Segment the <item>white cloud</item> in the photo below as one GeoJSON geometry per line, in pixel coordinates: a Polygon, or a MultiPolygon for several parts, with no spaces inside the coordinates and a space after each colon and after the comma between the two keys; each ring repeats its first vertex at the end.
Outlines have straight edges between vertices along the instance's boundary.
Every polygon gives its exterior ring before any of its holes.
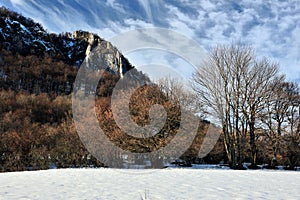
{"type": "Polygon", "coordinates": [[[25,0],[11,0],[12,5],[16,6],[17,5],[23,5],[25,0]]]}
{"type": "Polygon", "coordinates": [[[121,4],[116,2],[116,0],[108,0],[106,1],[106,5],[107,5],[119,11],[124,13],[125,11],[122,5],[121,4]]]}
{"type": "Polygon", "coordinates": [[[138,0],[139,4],[142,6],[145,11],[147,15],[148,19],[150,19],[151,22],[153,22],[152,10],[151,8],[148,0],[138,0]]]}
{"type": "Polygon", "coordinates": [[[129,18],[130,19],[125,19],[124,22],[125,23],[125,27],[127,27],[131,29],[138,28],[144,28],[153,27],[155,26],[151,23],[146,22],[142,20],[129,18]]]}

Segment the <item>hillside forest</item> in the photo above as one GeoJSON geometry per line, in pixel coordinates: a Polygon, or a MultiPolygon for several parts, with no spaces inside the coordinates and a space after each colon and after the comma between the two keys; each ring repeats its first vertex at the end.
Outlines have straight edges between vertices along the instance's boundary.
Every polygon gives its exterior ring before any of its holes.
{"type": "MultiPolygon", "coordinates": [[[[170,142],[179,129],[182,109],[199,119],[197,133],[191,145],[180,158],[186,167],[192,164],[224,164],[233,169],[244,169],[244,163],[250,163],[249,167],[254,169],[263,164],[272,169],[282,166],[293,171],[300,163],[300,91],[297,83],[287,81],[284,75],[280,73],[279,66],[266,58],[258,59],[251,47],[238,44],[220,45],[211,51],[209,58],[193,75],[191,88],[187,91],[179,80],[165,79],[153,84],[147,76],[133,67],[125,57],[119,56],[125,69],[133,69],[135,77],[141,77],[149,81],[132,94],[129,106],[131,117],[138,125],[144,126],[150,123],[149,112],[152,105],[161,104],[167,112],[167,121],[157,135],[141,140],[127,135],[116,124],[112,111],[111,98],[114,87],[121,77],[119,72],[112,68],[106,69],[97,86],[95,97],[95,110],[99,125],[111,142],[125,150],[138,153],[155,151],[170,142]],[[209,126],[221,134],[213,149],[204,157],[199,157],[198,154],[209,126]],[[208,118],[214,118],[219,122],[213,125],[208,118]]],[[[48,32],[39,24],[3,7],[0,11],[0,172],[75,167],[109,167],[92,155],[81,142],[76,130],[72,113],[72,94],[77,73],[86,56],[88,47],[108,43],[97,35],[82,31],[77,31],[77,35],[70,33],[53,34],[48,32]],[[94,43],[90,43],[91,36],[94,43]]]]}

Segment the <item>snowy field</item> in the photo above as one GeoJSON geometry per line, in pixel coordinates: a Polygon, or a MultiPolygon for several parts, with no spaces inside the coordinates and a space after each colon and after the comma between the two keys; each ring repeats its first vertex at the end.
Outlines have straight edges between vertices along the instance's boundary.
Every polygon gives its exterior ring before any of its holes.
{"type": "Polygon", "coordinates": [[[4,173],[0,174],[0,198],[1,200],[54,199],[117,199],[139,200],[144,199],[164,199],[168,200],[177,199],[269,199],[300,199],[300,172],[284,171],[272,171],[265,170],[253,171],[249,170],[245,171],[221,170],[213,169],[180,169],[149,170],[126,170],[104,169],[66,169],[26,172],[22,172],[4,173]]]}

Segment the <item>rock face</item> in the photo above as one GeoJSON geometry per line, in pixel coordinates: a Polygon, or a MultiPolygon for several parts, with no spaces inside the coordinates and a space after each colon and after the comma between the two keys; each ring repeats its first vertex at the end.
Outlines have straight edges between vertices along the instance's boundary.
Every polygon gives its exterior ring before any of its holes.
{"type": "Polygon", "coordinates": [[[113,46],[110,42],[105,41],[101,41],[101,43],[96,47],[96,51],[98,51],[100,55],[102,55],[107,64],[107,67],[111,70],[116,73],[121,77],[128,71],[132,69],[133,67],[125,57],[121,54],[117,48],[113,46]]]}
{"type": "Polygon", "coordinates": [[[134,67],[129,63],[129,62],[120,52],[120,51],[109,42],[104,40],[97,35],[95,34],[83,31],[75,31],[73,34],[73,38],[77,40],[82,40],[88,43],[88,45],[85,52],[86,58],[86,59],[90,59],[90,55],[93,50],[97,54],[96,56],[103,58],[104,63],[105,61],[105,66],[102,67],[105,68],[121,77],[128,71],[134,67]]]}
{"type": "Polygon", "coordinates": [[[74,39],[77,39],[86,41],[88,44],[87,48],[86,49],[85,55],[87,56],[94,47],[98,45],[101,41],[103,41],[103,39],[101,39],[98,35],[84,31],[78,30],[79,31],[74,31],[73,36],[74,39]]]}

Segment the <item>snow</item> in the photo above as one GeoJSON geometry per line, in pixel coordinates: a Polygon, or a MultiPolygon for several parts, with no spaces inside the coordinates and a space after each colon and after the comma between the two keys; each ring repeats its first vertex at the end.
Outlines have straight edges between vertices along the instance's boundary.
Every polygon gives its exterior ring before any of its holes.
{"type": "Polygon", "coordinates": [[[21,29],[29,34],[31,34],[31,33],[25,26],[18,22],[14,21],[15,22],[20,24],[21,29]]]}
{"type": "MultiPolygon", "coordinates": [[[[20,28],[24,31],[22,32],[27,32],[28,34],[32,34],[31,33],[24,25],[17,21],[12,20],[14,21],[12,21],[9,19],[5,21],[7,22],[5,23],[10,22],[12,24],[19,24],[20,28]]],[[[10,29],[11,26],[8,24],[7,25],[10,29]]]]}
{"type": "Polygon", "coordinates": [[[40,40],[35,40],[32,42],[36,41],[40,43],[45,47],[45,51],[48,51],[52,49],[50,48],[46,45],[44,41],[40,40]]]}
{"type": "Polygon", "coordinates": [[[206,169],[180,169],[144,170],[123,170],[102,168],[100,169],[58,169],[42,171],[4,173],[0,174],[0,199],[73,199],[179,199],[291,199],[300,199],[300,173],[292,171],[251,170],[241,171],[228,170],[206,169]]]}
{"type": "Polygon", "coordinates": [[[72,41],[68,41],[64,40],[64,42],[63,40],[64,46],[68,47],[72,47],[76,44],[72,41]]]}

